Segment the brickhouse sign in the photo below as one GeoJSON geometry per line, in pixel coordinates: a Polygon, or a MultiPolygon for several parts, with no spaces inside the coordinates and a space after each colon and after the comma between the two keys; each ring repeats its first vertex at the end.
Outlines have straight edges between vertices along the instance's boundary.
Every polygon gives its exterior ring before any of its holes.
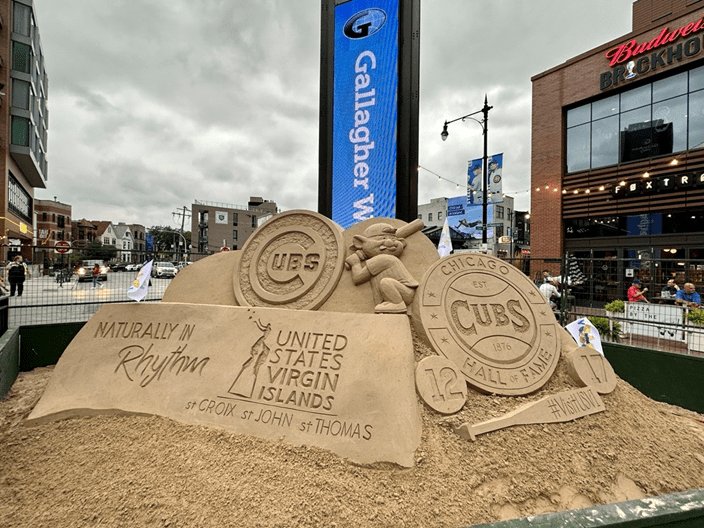
{"type": "Polygon", "coordinates": [[[635,38],[607,51],[605,55],[612,69],[600,74],[600,90],[612,87],[646,73],[698,55],[703,49],[701,34],[704,30],[704,17],[672,30],[664,26],[657,36],[648,41],[639,43],[635,38]],[[688,36],[692,37],[674,45],[674,42],[688,36]]]}

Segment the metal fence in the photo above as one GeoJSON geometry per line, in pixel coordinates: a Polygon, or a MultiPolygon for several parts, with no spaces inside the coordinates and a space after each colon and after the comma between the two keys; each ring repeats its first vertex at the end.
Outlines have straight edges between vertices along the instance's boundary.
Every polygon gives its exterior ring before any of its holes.
{"type": "Polygon", "coordinates": [[[700,260],[637,258],[576,258],[570,254],[557,258],[529,258],[512,261],[539,286],[549,276],[558,278],[558,291],[560,296],[553,299],[556,316],[564,326],[582,317],[587,317],[599,331],[602,340],[665,351],[704,356],[704,327],[692,324],[688,321],[689,308],[676,305],[674,299],[660,294],[670,278],[681,288],[688,282],[692,283],[700,294],[704,289],[704,263],[700,260]],[[648,302],[627,303],[627,291],[635,279],[640,279],[648,302]],[[607,311],[613,301],[624,301],[623,311],[616,312],[607,311]]]}
{"type": "MultiPolygon", "coordinates": [[[[558,276],[560,297],[555,299],[555,314],[563,326],[582,317],[588,317],[598,329],[603,340],[674,352],[700,355],[703,328],[687,322],[688,309],[674,305],[673,300],[660,298],[660,290],[673,277],[681,288],[685,282],[692,282],[700,293],[703,289],[704,262],[698,261],[666,261],[606,258],[602,259],[583,259],[564,256],[557,258],[524,258],[508,260],[538,285],[544,281],[544,275],[558,276]],[[607,313],[605,306],[613,300],[627,301],[626,291],[634,278],[639,278],[648,289],[649,303],[627,303],[622,313],[607,313]]],[[[49,254],[43,249],[32,252],[33,259],[27,259],[30,275],[24,285],[23,295],[8,298],[7,317],[9,326],[16,326],[87,321],[104,303],[133,302],[125,295],[139,272],[124,270],[124,262],[108,261],[113,266],[96,288],[89,276],[85,281],[76,273],[81,262],[94,259],[95,255],[74,250],[70,255],[49,254]]],[[[145,302],[160,301],[172,278],[153,278],[145,302]]],[[[170,261],[179,255],[145,254],[145,260],[170,261]]],[[[193,262],[208,256],[204,254],[191,254],[186,261],[193,262]]]]}
{"type": "MultiPolygon", "coordinates": [[[[139,272],[127,264],[138,266],[135,262],[119,261],[115,258],[104,259],[88,250],[72,250],[70,254],[61,254],[41,248],[33,248],[31,255],[22,254],[29,273],[23,285],[22,295],[8,297],[7,315],[8,325],[12,327],[30,325],[87,321],[103,303],[133,302],[126,295],[130,286],[139,272]],[[83,262],[97,260],[103,262],[106,272],[94,286],[90,268],[83,275],[79,273],[83,262]]],[[[142,253],[138,256],[146,261],[172,262],[179,268],[208,256],[205,254],[192,254],[186,259],[177,255],[142,253]]],[[[148,293],[142,302],[154,302],[160,300],[171,281],[171,277],[151,277],[148,293]]],[[[8,262],[0,271],[0,276],[6,278],[8,262]]]]}

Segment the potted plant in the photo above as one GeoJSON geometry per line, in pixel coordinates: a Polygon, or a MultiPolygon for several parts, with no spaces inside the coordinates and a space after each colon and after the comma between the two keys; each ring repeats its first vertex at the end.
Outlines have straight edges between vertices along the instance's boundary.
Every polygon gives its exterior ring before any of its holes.
{"type": "Polygon", "coordinates": [[[606,304],[604,307],[606,311],[608,316],[611,317],[616,313],[623,313],[625,310],[625,305],[624,301],[620,300],[615,300],[606,304]]]}
{"type": "Polygon", "coordinates": [[[625,310],[625,303],[621,300],[615,300],[604,305],[608,319],[609,335],[616,336],[615,342],[618,342],[622,333],[620,324],[612,320],[620,318],[625,310]],[[619,330],[615,330],[617,326],[619,330]]]}
{"type": "Polygon", "coordinates": [[[619,322],[608,319],[605,317],[590,317],[589,319],[593,325],[599,332],[601,339],[617,343],[620,342],[621,334],[621,326],[619,322]]]}
{"type": "Polygon", "coordinates": [[[704,352],[704,309],[692,309],[687,312],[686,317],[688,323],[686,328],[687,332],[688,348],[691,351],[704,352]]]}

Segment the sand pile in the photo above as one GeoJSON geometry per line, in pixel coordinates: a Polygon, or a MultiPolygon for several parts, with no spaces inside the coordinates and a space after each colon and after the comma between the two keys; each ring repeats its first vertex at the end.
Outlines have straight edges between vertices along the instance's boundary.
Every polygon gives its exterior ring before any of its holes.
{"type": "MultiPolygon", "coordinates": [[[[213,527],[361,527],[456,527],[651,496],[704,487],[704,416],[649,399],[620,379],[614,392],[602,397],[607,410],[569,423],[519,426],[479,436],[476,442],[465,441],[452,432],[452,426],[468,421],[474,424],[506,413],[518,406],[553,393],[575,388],[561,361],[549,383],[534,395],[518,398],[487,396],[469,390],[469,400],[462,413],[446,418],[422,407],[423,440],[416,454],[416,467],[407,470],[388,466],[360,467],[318,448],[291,446],[202,427],[183,425],[161,417],[115,416],[72,419],[31,428],[22,424],[41,394],[53,370],[49,367],[21,374],[8,397],[0,403],[0,527],[128,526],[213,527]]],[[[430,352],[416,341],[417,360],[430,352]]]]}

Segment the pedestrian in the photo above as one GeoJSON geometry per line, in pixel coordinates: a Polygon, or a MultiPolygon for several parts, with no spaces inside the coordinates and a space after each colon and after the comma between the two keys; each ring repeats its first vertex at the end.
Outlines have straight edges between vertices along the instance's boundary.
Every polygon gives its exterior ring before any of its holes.
{"type": "Polygon", "coordinates": [[[677,292],[675,302],[677,304],[686,306],[690,308],[697,308],[701,305],[701,300],[700,296],[696,291],[694,284],[690,282],[684,284],[683,288],[677,292]]]}
{"type": "Polygon", "coordinates": [[[642,283],[639,279],[635,278],[632,283],[627,292],[628,302],[644,302],[649,303],[649,301],[645,298],[644,294],[648,291],[648,288],[643,288],[641,291],[642,283]]]}
{"type": "Polygon", "coordinates": [[[104,286],[98,284],[99,278],[101,271],[100,266],[97,262],[93,267],[92,272],[93,284],[93,288],[99,287],[101,288],[104,286]]]}
{"type": "Polygon", "coordinates": [[[553,298],[560,298],[561,294],[557,288],[558,280],[554,277],[548,277],[546,282],[540,285],[539,288],[540,291],[548,302],[552,310],[556,310],[556,304],[553,300],[553,298]]]}
{"type": "Polygon", "coordinates": [[[7,267],[6,271],[6,275],[10,284],[10,296],[14,296],[16,292],[18,296],[22,296],[24,283],[28,273],[27,267],[22,260],[21,255],[16,255],[7,267]]]}
{"type": "Polygon", "coordinates": [[[669,279],[665,286],[663,288],[660,295],[662,299],[675,299],[677,292],[681,289],[677,285],[674,279],[669,279]]]}

